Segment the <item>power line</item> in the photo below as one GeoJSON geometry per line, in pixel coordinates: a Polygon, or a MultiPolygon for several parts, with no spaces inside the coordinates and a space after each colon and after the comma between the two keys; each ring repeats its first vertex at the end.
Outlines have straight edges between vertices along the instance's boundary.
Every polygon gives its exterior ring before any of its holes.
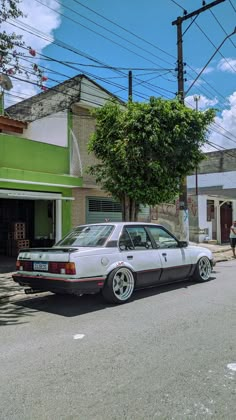
{"type": "MultiPolygon", "coordinates": [[[[88,21],[112,34],[125,41],[132,45],[153,56],[158,59],[160,59],[168,64],[172,65],[173,64],[166,60],[161,58],[155,54],[154,54],[151,52],[146,50],[146,49],[122,36],[111,30],[102,25],[87,17],[79,13],[75,10],[69,7],[64,4],[61,3],[57,0],[53,0],[55,1],[60,5],[62,5],[64,9],[65,8],[71,11],[77,15],[88,21]]],[[[34,0],[41,3],[42,4],[39,0],[34,0]]],[[[76,22],[79,24],[80,26],[80,22],[76,22]]],[[[89,30],[91,29],[89,28],[88,28],[89,30]]]]}
{"type": "MultiPolygon", "coordinates": [[[[201,27],[195,22],[195,24],[208,40],[215,49],[217,50],[218,48],[212,41],[201,27]]],[[[227,63],[232,69],[235,73],[236,71],[232,66],[231,64],[222,53],[219,50],[217,51],[221,56],[227,63]]],[[[227,35],[228,37],[228,34],[227,35]]]]}
{"type": "MultiPolygon", "coordinates": [[[[14,21],[10,20],[10,24],[19,28],[31,34],[50,41],[52,43],[64,49],[71,51],[76,54],[80,55],[88,59],[96,62],[105,66],[106,66],[106,68],[116,72],[116,73],[124,75],[123,71],[116,70],[116,68],[112,66],[108,65],[97,59],[88,55],[65,43],[59,40],[54,39],[54,40],[50,37],[49,37],[40,31],[33,28],[29,25],[25,24],[21,22],[17,25],[14,21]]],[[[54,61],[64,65],[62,61],[54,59],[54,61]]],[[[78,69],[82,74],[83,72],[81,69],[75,68],[78,72],[78,69]]],[[[138,93],[138,97],[146,98],[138,93]]],[[[91,76],[99,79],[99,77],[93,75],[91,76]]],[[[106,83],[111,84],[107,80],[106,83]]],[[[73,65],[69,67],[73,68],[73,65]]],[[[89,74],[88,71],[87,74],[89,74]]]]}
{"type": "MultiPolygon", "coordinates": [[[[223,31],[226,36],[229,34],[227,33],[223,26],[215,15],[213,11],[211,9],[210,12],[220,27],[223,31]]],[[[228,38],[232,45],[236,48],[236,46],[232,39],[230,38],[228,38]]]]}
{"type": "Polygon", "coordinates": [[[229,149],[226,149],[220,146],[215,143],[208,140],[206,143],[210,145],[212,147],[221,152],[223,151],[225,154],[231,157],[232,157],[235,161],[236,157],[232,155],[228,152],[226,151],[229,149]]]}
{"type": "Polygon", "coordinates": [[[184,14],[187,14],[187,10],[185,9],[178,3],[174,0],[170,0],[172,3],[176,5],[183,10],[184,14]]]}
{"type": "Polygon", "coordinates": [[[235,136],[229,131],[223,127],[219,124],[215,122],[214,123],[215,125],[222,129],[230,135],[231,135],[236,138],[236,136],[235,136]]]}
{"type": "MultiPolygon", "coordinates": [[[[225,103],[225,96],[224,96],[209,83],[206,79],[201,76],[201,78],[215,93],[222,98],[225,103]]],[[[198,75],[197,71],[191,66],[188,63],[187,66],[188,67],[197,75],[198,75]]],[[[209,92],[205,86],[201,86],[201,89],[205,89],[205,91],[211,94],[213,93],[209,92]]],[[[192,77],[190,73],[188,74],[192,77]]]]}
{"type": "MultiPolygon", "coordinates": [[[[211,131],[216,133],[227,139],[232,141],[232,142],[236,143],[236,138],[233,133],[230,132],[220,125],[218,123],[214,122],[213,123],[210,129],[211,131]],[[214,128],[213,130],[212,126],[216,126],[217,128],[217,126],[221,129],[223,129],[226,133],[227,131],[229,135],[235,138],[235,140],[234,140],[223,133],[216,130],[218,129],[214,128]]],[[[193,106],[189,103],[189,102],[185,100],[185,103],[191,107],[193,106]]]]}
{"type": "Polygon", "coordinates": [[[236,141],[231,138],[228,136],[222,133],[215,128],[214,127],[214,131],[211,127],[211,130],[225,138],[236,144],[236,141]]]}
{"type": "MultiPolygon", "coordinates": [[[[149,88],[152,87],[153,92],[156,92],[156,88],[163,90],[170,93],[174,94],[174,92],[168,90],[158,86],[148,83],[149,79],[148,81],[141,81],[140,84],[148,84],[149,88]]],[[[117,87],[119,86],[119,87],[121,86],[116,83],[108,81],[110,82],[108,82],[106,78],[99,78],[103,81],[104,81],[109,84],[113,85],[117,87]]],[[[54,72],[55,73],[68,79],[69,76],[57,71],[54,72]]],[[[22,59],[28,62],[30,62],[31,61],[24,57],[22,57],[22,59]]],[[[57,80],[50,78],[48,79],[58,83],[58,80],[57,80]]],[[[41,68],[47,70],[45,71],[49,70],[45,67],[41,65],[41,68]]],[[[152,78],[150,80],[151,80],[161,76],[160,75],[152,78]]],[[[162,95],[163,97],[164,95],[162,93],[158,92],[157,93],[162,95]]],[[[139,96],[139,92],[135,91],[137,95],[138,94],[139,96]]],[[[30,68],[26,68],[26,71],[30,70],[28,69],[30,68]]],[[[96,76],[93,75],[91,76],[96,78],[96,76]]],[[[53,72],[53,71],[50,70],[50,72],[53,72]]],[[[35,74],[33,73],[31,72],[31,74],[35,74]]],[[[138,79],[136,78],[136,80],[140,80],[138,79]]],[[[146,95],[145,97],[142,98],[146,98],[146,95]]],[[[122,89],[123,91],[123,86],[122,89]]],[[[167,73],[169,73],[168,71],[167,73]]],[[[101,96],[100,98],[102,98],[101,96]]]]}
{"type": "Polygon", "coordinates": [[[230,3],[232,7],[236,14],[236,9],[231,0],[229,0],[230,3]]]}
{"type": "MultiPolygon", "coordinates": [[[[45,4],[39,0],[34,0],[46,7],[50,10],[77,24],[92,32],[108,41],[109,41],[128,51],[137,56],[155,65],[158,65],[154,61],[142,55],[127,47],[96,31],[92,29],[72,18],[56,10],[45,4]]],[[[77,12],[72,9],[67,7],[68,6],[63,5],[64,8],[71,10],[75,13],[77,14],[77,12]]],[[[150,54],[155,56],[156,57],[157,56],[152,53],[148,52],[150,54]]],[[[55,1],[61,5],[61,3],[56,0],[53,1],[55,1]]],[[[144,49],[140,47],[142,49],[145,51],[144,49]]],[[[168,62],[168,64],[172,64],[170,63],[168,62]]],[[[117,35],[116,35],[116,36],[120,37],[117,35]]],[[[162,68],[161,65],[160,68],[162,68]]]]}
{"type": "Polygon", "coordinates": [[[138,35],[124,27],[109,19],[103,15],[97,12],[93,9],[87,6],[83,5],[80,1],[76,0],[71,0],[73,1],[81,6],[86,9],[92,12],[98,16],[114,25],[119,28],[135,37],[140,40],[141,40],[147,44],[158,50],[172,58],[176,59],[175,56],[169,53],[152,43],[146,40],[142,37],[138,35]]]}

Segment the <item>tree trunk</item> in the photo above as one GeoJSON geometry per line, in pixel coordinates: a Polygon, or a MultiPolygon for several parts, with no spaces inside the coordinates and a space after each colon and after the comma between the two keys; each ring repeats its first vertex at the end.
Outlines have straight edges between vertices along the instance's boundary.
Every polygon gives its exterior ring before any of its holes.
{"type": "Polygon", "coordinates": [[[125,221],[130,221],[130,200],[128,196],[124,194],[121,200],[122,214],[122,220],[125,221]]]}
{"type": "Polygon", "coordinates": [[[126,195],[124,195],[121,199],[122,216],[122,220],[125,221],[137,221],[138,212],[139,210],[139,205],[135,202],[136,201],[131,199],[126,195]]]}
{"type": "Polygon", "coordinates": [[[134,200],[130,200],[130,221],[136,221],[136,204],[134,200]]]}

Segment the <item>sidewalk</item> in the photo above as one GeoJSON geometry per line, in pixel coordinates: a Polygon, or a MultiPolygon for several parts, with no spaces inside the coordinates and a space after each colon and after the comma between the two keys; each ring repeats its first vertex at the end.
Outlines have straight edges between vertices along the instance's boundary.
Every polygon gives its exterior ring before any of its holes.
{"type": "MultiPolygon", "coordinates": [[[[15,266],[15,259],[10,260],[6,260],[1,259],[0,262],[0,305],[5,303],[11,298],[17,297],[21,296],[21,297],[25,296],[24,289],[12,280],[12,276],[15,266]]],[[[232,251],[229,245],[218,245],[205,243],[197,244],[190,242],[190,245],[198,245],[207,248],[211,250],[214,256],[216,263],[223,261],[233,260],[232,251]]]]}

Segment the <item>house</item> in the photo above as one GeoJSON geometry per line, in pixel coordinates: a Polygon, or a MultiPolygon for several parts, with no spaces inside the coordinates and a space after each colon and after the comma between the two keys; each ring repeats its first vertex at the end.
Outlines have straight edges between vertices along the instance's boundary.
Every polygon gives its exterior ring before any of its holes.
{"type": "Polygon", "coordinates": [[[0,117],[0,255],[10,255],[17,254],[17,246],[51,246],[70,230],[74,226],[82,223],[115,218],[121,218],[119,203],[116,203],[97,187],[93,179],[86,172],[86,167],[94,162],[94,156],[88,155],[87,148],[88,138],[95,128],[95,120],[90,114],[90,108],[102,105],[115,96],[84,75],[79,75],[47,91],[25,100],[6,109],[5,116],[0,117]]]}
{"type": "MultiPolygon", "coordinates": [[[[24,246],[51,246],[76,225],[86,223],[122,220],[121,206],[98,187],[94,178],[85,171],[87,167],[94,164],[95,158],[93,154],[88,154],[87,146],[90,135],[95,131],[95,119],[90,112],[92,108],[102,106],[106,101],[114,98],[124,105],[121,101],[101,86],[84,75],[78,75],[48,90],[12,106],[6,109],[5,116],[1,118],[0,133],[0,255],[17,255],[17,247],[24,246]]],[[[141,220],[149,220],[149,208],[143,208],[139,215],[141,220]]]]}
{"type": "MultiPolygon", "coordinates": [[[[197,242],[202,242],[206,240],[212,240],[218,243],[225,243],[229,242],[229,233],[232,222],[236,217],[236,149],[232,149],[216,152],[211,152],[206,154],[206,159],[202,161],[198,168],[196,173],[187,177],[188,198],[189,228],[190,241],[197,242]]],[[[179,201],[177,200],[172,203],[163,204],[155,207],[151,211],[151,220],[161,223],[174,232],[178,236],[180,231],[178,215],[179,213],[179,201]]]]}

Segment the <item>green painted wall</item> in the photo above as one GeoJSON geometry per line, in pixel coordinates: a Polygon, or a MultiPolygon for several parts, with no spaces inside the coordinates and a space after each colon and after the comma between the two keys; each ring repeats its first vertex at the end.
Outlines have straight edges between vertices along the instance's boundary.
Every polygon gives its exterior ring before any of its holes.
{"type": "Polygon", "coordinates": [[[0,166],[5,167],[32,171],[45,172],[59,174],[69,174],[69,148],[66,148],[34,141],[26,139],[5,134],[0,134],[0,166]]]}
{"type": "Polygon", "coordinates": [[[53,232],[53,218],[49,217],[48,212],[48,206],[49,202],[44,200],[35,200],[35,212],[34,216],[35,220],[35,230],[34,234],[35,238],[40,237],[44,237],[49,238],[51,232],[52,234],[53,232]]]}
{"type": "Polygon", "coordinates": [[[55,184],[62,185],[66,187],[73,187],[82,186],[82,179],[80,178],[68,175],[56,174],[47,173],[32,171],[28,171],[21,169],[14,169],[10,168],[0,167],[0,179],[5,180],[12,180],[13,182],[16,180],[24,182],[32,182],[38,184],[55,184]]]}
{"type": "Polygon", "coordinates": [[[72,201],[65,201],[65,199],[62,203],[62,236],[66,235],[72,228],[72,201]]]}

